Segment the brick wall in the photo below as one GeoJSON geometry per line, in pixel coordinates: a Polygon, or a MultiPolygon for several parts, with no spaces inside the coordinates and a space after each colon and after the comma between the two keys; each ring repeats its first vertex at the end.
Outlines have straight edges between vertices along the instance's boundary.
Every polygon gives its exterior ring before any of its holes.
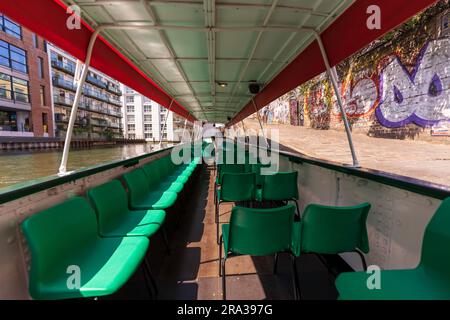
{"type": "MultiPolygon", "coordinates": [[[[337,68],[341,92],[344,102],[344,108],[353,131],[376,137],[403,139],[417,139],[450,141],[450,32],[445,27],[444,18],[450,15],[449,5],[448,1],[440,1],[437,5],[429,9],[394,32],[341,63],[337,68]]],[[[341,113],[337,104],[335,95],[331,85],[327,79],[326,74],[322,74],[279,100],[288,101],[294,99],[299,102],[296,110],[292,110],[296,103],[291,103],[291,118],[290,122],[295,125],[300,125],[300,113],[304,114],[304,125],[316,129],[326,129],[344,130],[341,113]]]]}
{"type": "Polygon", "coordinates": [[[44,129],[42,121],[43,117],[43,113],[47,113],[48,129],[48,133],[49,137],[53,137],[53,117],[51,103],[50,78],[48,60],[44,45],[44,40],[38,36],[38,48],[34,48],[33,36],[35,35],[30,31],[22,27],[22,41],[16,38],[0,31],[0,39],[25,50],[27,53],[27,61],[29,84],[29,90],[31,107],[30,122],[31,129],[36,137],[42,137],[44,134],[44,129]],[[38,72],[38,57],[42,58],[44,63],[43,66],[44,78],[41,79],[38,72]],[[45,105],[41,105],[40,92],[40,87],[41,85],[45,87],[45,105]]]}

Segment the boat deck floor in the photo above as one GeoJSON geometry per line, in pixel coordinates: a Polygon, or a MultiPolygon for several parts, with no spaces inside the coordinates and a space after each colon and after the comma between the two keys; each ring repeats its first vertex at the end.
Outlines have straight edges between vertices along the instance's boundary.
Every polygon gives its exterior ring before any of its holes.
{"type": "MultiPolygon", "coordinates": [[[[180,215],[179,220],[169,218],[169,239],[171,252],[167,255],[160,234],[151,237],[148,258],[159,289],[158,300],[211,300],[222,299],[221,279],[219,275],[219,247],[216,242],[216,228],[214,216],[214,198],[213,194],[215,173],[210,167],[203,165],[199,171],[197,180],[186,193],[185,198],[176,210],[181,212],[168,212],[173,216],[180,215]]],[[[239,256],[227,259],[226,269],[227,279],[227,300],[294,299],[290,257],[286,254],[280,254],[277,274],[273,274],[274,256],[261,257],[239,256]]],[[[328,267],[316,255],[304,255],[297,258],[297,270],[300,280],[302,299],[337,299],[337,292],[334,285],[335,277],[330,271],[337,271],[328,267]]],[[[106,299],[148,299],[148,293],[141,273],[139,269],[130,281],[118,292],[106,299]]],[[[220,207],[220,220],[222,224],[229,220],[231,205],[223,203],[220,207]]],[[[348,268],[337,257],[326,257],[327,262],[331,258],[333,268],[338,267],[339,271],[348,268]]]]}

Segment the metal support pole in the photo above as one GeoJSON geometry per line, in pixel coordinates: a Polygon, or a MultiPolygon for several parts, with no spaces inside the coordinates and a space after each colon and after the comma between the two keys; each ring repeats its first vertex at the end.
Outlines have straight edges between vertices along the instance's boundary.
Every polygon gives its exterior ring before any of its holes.
{"type": "Polygon", "coordinates": [[[174,98],[172,98],[172,99],[169,106],[167,113],[162,130],[160,133],[160,139],[159,146],[161,146],[164,132],[166,126],[167,120],[169,116],[170,111],[174,100],[174,98]]]}
{"type": "Polygon", "coordinates": [[[184,124],[183,130],[182,133],[181,137],[180,141],[181,139],[180,143],[183,143],[183,140],[186,127],[187,122],[187,118],[186,117],[184,124]]]}
{"type": "Polygon", "coordinates": [[[82,94],[83,88],[88,71],[93,50],[94,45],[97,38],[99,34],[104,28],[100,27],[96,30],[95,30],[91,36],[87,51],[84,67],[79,80],[71,112],[67,130],[61,163],[59,169],[59,175],[63,175],[67,174],[67,163],[70,147],[74,125],[78,108],[78,104],[82,94]]]}
{"type": "Polygon", "coordinates": [[[264,131],[259,115],[258,109],[253,97],[252,96],[252,100],[256,113],[257,117],[262,133],[263,137],[265,141],[267,149],[268,148],[270,148],[269,143],[268,145],[268,141],[265,135],[264,131]]]}
{"type": "Polygon", "coordinates": [[[345,110],[344,110],[342,98],[339,91],[338,83],[337,79],[337,75],[335,67],[331,68],[327,54],[323,43],[321,37],[319,33],[315,31],[312,31],[319,45],[320,49],[327,71],[328,77],[332,83],[339,107],[343,120],[352,157],[353,163],[353,167],[359,168],[360,166],[355,151],[350,128],[345,110]]]}

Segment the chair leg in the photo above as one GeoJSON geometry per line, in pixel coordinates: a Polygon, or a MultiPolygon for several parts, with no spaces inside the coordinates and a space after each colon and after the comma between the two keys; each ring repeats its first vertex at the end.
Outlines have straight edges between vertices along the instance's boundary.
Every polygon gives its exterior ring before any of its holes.
{"type": "Polygon", "coordinates": [[[144,264],[148,278],[149,278],[151,285],[152,285],[155,292],[155,299],[158,295],[158,290],[155,279],[154,278],[151,272],[150,266],[148,260],[146,256],[144,259],[144,264]]]}
{"type": "Polygon", "coordinates": [[[169,256],[171,253],[171,251],[169,243],[165,226],[163,225],[161,228],[161,233],[165,247],[166,247],[166,251],[169,256]]]}
{"type": "Polygon", "coordinates": [[[144,263],[143,263],[140,268],[144,277],[145,281],[145,285],[150,299],[153,299],[154,297],[153,293],[152,286],[149,284],[150,280],[148,277],[144,263]]]}
{"type": "Polygon", "coordinates": [[[300,211],[298,201],[296,199],[292,199],[293,202],[294,200],[296,207],[296,215],[298,218],[299,220],[300,218],[300,211]]]}
{"type": "Polygon", "coordinates": [[[222,280],[222,300],[226,300],[226,274],[225,265],[226,259],[224,258],[222,259],[221,260],[221,266],[222,272],[221,276],[222,280]]]}
{"type": "Polygon", "coordinates": [[[296,258],[294,255],[291,255],[292,267],[293,277],[294,295],[294,299],[297,300],[301,300],[301,293],[299,283],[299,279],[297,271],[296,258]]]}
{"type": "Polygon", "coordinates": [[[366,271],[367,271],[367,264],[364,256],[363,253],[356,249],[356,250],[353,251],[355,252],[360,256],[363,267],[363,270],[366,271]]]}
{"type": "Polygon", "coordinates": [[[217,244],[220,245],[219,232],[220,234],[220,224],[219,209],[220,203],[219,201],[216,205],[216,223],[216,236],[217,244]]]}
{"type": "Polygon", "coordinates": [[[220,236],[219,245],[219,276],[222,276],[221,267],[222,253],[223,237],[224,236],[220,236]]]}
{"type": "Polygon", "coordinates": [[[277,272],[278,257],[278,253],[276,253],[274,257],[274,263],[273,274],[276,274],[277,272]]]}

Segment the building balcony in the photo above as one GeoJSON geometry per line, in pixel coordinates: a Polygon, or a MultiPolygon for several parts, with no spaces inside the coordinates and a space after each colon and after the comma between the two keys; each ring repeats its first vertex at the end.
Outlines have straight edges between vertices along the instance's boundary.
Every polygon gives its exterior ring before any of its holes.
{"type": "Polygon", "coordinates": [[[89,75],[87,75],[86,80],[86,82],[90,83],[94,85],[103,89],[107,89],[107,84],[102,81],[101,80],[89,75]]]}
{"type": "Polygon", "coordinates": [[[122,102],[119,100],[109,97],[108,98],[108,102],[117,106],[123,107],[122,106],[122,102]]]}
{"type": "Polygon", "coordinates": [[[52,82],[54,86],[69,90],[75,92],[76,90],[76,86],[72,83],[74,82],[67,81],[67,80],[56,77],[52,77],[52,82]]]}
{"type": "MultiPolygon", "coordinates": [[[[98,113],[113,116],[117,118],[122,118],[122,113],[108,109],[108,108],[96,106],[90,103],[88,103],[84,101],[80,101],[78,107],[81,109],[87,110],[98,113]]],[[[54,103],[60,105],[67,107],[72,107],[73,105],[73,100],[58,96],[54,96],[54,103]]]]}
{"type": "Polygon", "coordinates": [[[74,75],[75,73],[75,68],[76,68],[74,64],[65,63],[61,61],[51,59],[51,66],[56,69],[60,70],[67,73],[71,75],[74,75]]]}
{"type": "Polygon", "coordinates": [[[106,89],[110,92],[119,96],[122,96],[122,93],[120,89],[115,87],[108,83],[107,87],[106,89]]]}

